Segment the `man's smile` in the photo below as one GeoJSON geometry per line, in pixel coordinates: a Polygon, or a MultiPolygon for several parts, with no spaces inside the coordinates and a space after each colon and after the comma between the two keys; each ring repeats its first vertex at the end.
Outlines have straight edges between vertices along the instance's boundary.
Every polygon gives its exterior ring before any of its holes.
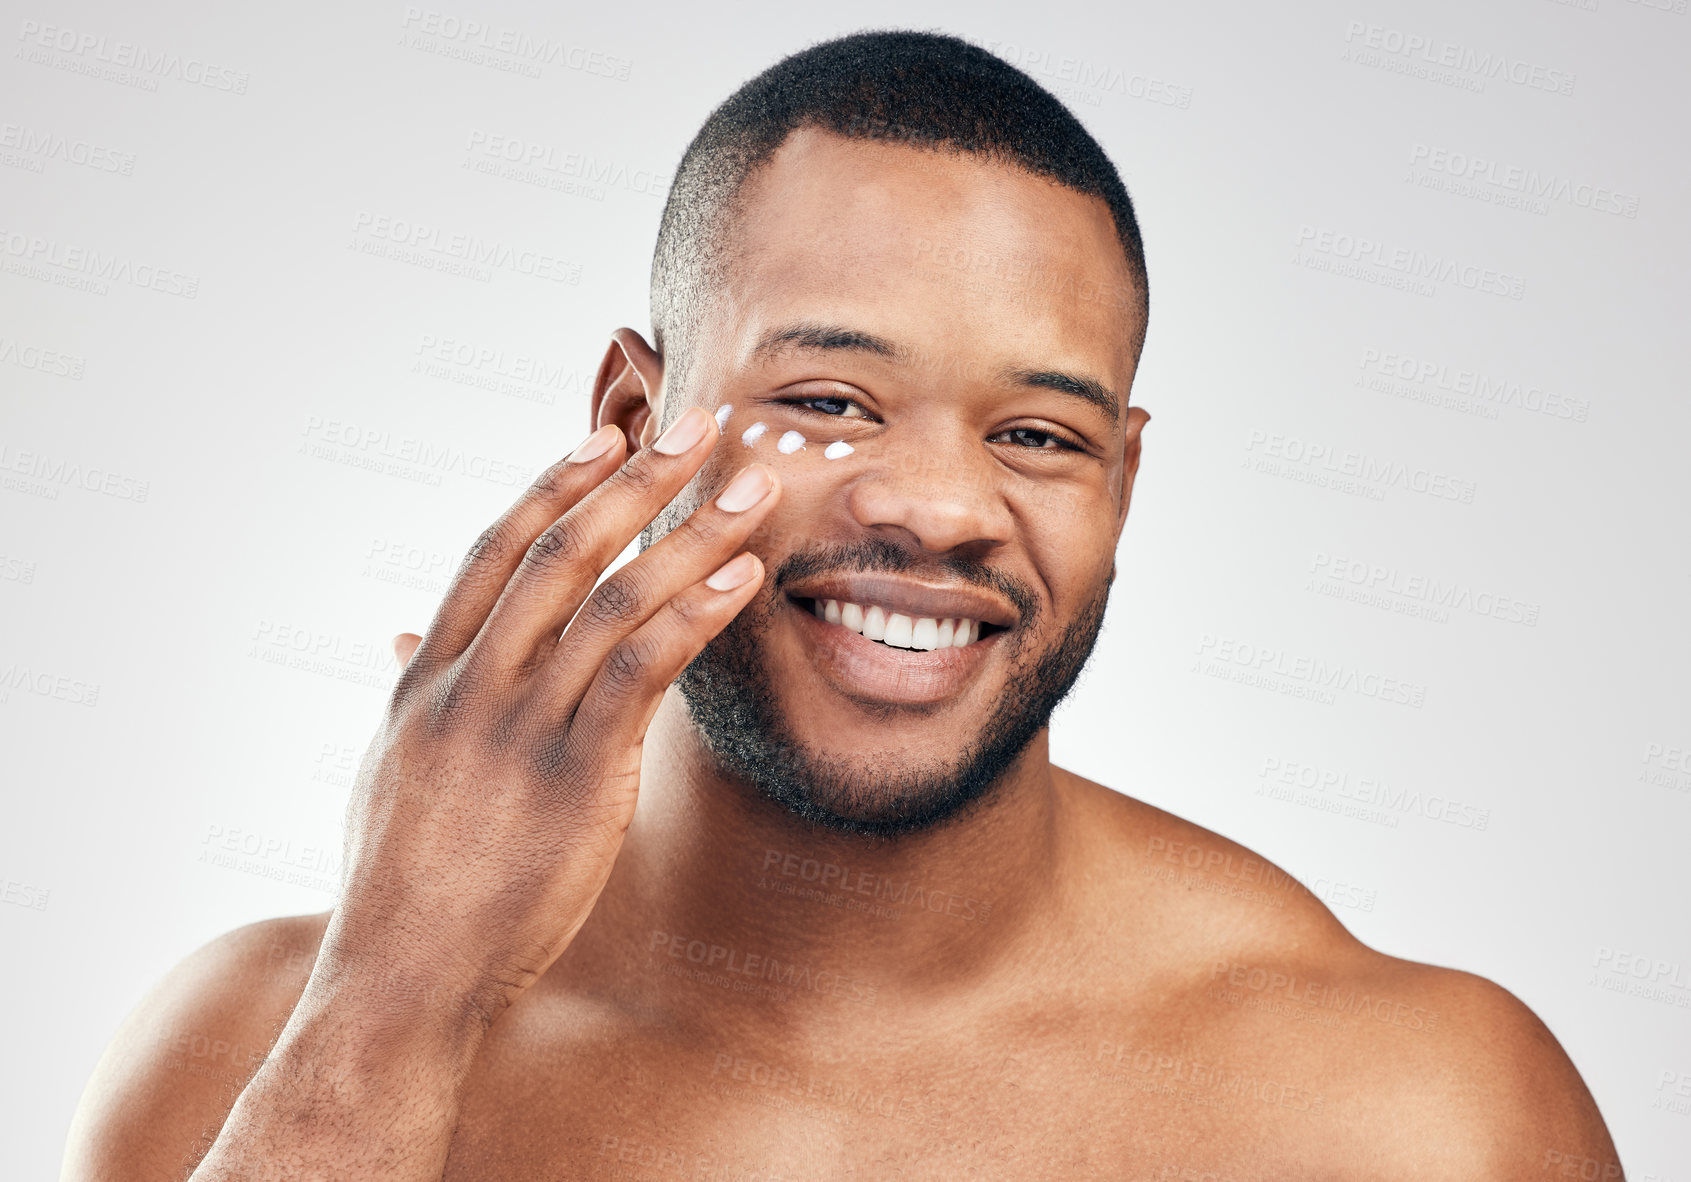
{"type": "Polygon", "coordinates": [[[884,704],[933,704],[959,694],[1001,646],[1001,636],[1017,623],[1018,614],[1012,606],[987,590],[967,585],[929,585],[884,575],[854,574],[799,581],[782,597],[815,671],[848,698],[884,704]]]}

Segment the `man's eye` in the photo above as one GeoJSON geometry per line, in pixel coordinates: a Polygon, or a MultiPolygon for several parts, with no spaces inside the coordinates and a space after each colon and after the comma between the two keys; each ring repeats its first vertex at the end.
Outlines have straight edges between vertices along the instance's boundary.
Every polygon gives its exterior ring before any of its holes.
{"type": "Polygon", "coordinates": [[[805,407],[833,417],[845,417],[866,418],[867,416],[860,405],[853,400],[845,397],[826,396],[822,397],[805,397],[782,400],[789,404],[805,407]]]}
{"type": "Polygon", "coordinates": [[[1006,438],[1015,443],[1018,447],[1041,450],[1082,450],[1073,443],[1054,433],[1033,428],[1012,428],[992,438],[1006,438]]]}

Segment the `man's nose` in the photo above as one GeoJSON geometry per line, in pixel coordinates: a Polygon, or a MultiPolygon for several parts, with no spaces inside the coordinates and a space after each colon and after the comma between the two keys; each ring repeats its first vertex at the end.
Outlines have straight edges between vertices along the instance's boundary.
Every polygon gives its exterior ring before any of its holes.
{"type": "Polygon", "coordinates": [[[906,446],[884,452],[852,485],[848,498],[854,521],[868,529],[903,531],[926,551],[941,553],[963,549],[986,551],[1009,540],[1013,519],[1001,487],[1001,471],[979,440],[960,437],[918,448],[906,446]]]}

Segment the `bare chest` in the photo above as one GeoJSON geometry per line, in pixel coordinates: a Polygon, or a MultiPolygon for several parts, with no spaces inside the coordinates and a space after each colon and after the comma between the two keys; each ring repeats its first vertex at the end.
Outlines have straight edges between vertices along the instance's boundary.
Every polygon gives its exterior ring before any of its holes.
{"type": "Polygon", "coordinates": [[[520,1178],[720,1182],[806,1182],[841,1179],[1161,1179],[1167,1182],[1236,1182],[1279,1176],[1321,1177],[1320,1148],[1339,1112],[1330,1097],[1285,1081],[1228,1070],[1225,1064],[1059,1037],[1038,1045],[965,1045],[912,1059],[861,1054],[799,1054],[739,1044],[730,1036],[707,1045],[664,1046],[633,1039],[583,1046],[502,1045],[481,1064],[468,1092],[446,1177],[451,1182],[520,1178]]]}

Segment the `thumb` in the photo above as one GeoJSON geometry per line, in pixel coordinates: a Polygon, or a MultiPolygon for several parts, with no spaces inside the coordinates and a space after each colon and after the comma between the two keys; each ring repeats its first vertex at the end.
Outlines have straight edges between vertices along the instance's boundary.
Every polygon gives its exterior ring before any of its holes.
{"type": "Polygon", "coordinates": [[[422,640],[420,635],[406,632],[396,635],[391,642],[399,666],[403,668],[409,661],[422,640]]]}

